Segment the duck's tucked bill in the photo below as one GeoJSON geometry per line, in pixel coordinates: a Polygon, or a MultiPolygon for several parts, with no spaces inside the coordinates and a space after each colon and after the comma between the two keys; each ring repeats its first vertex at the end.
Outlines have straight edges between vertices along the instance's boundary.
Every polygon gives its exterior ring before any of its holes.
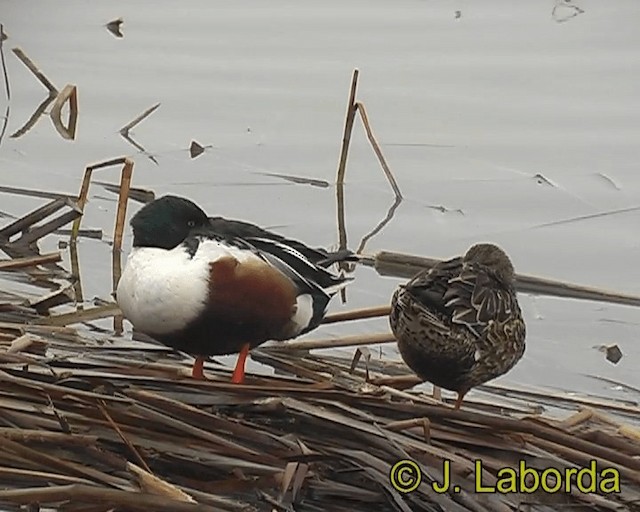
{"type": "Polygon", "coordinates": [[[283,340],[293,338],[316,328],[323,319],[331,296],[348,283],[350,278],[336,276],[324,267],[336,261],[354,258],[351,252],[331,253],[310,247],[248,223],[224,219],[220,217],[210,218],[193,202],[176,196],[164,196],[144,206],[131,220],[134,237],[133,246],[117,288],[116,298],[124,316],[140,331],[173,348],[196,356],[193,371],[194,377],[203,378],[203,362],[207,356],[240,353],[232,381],[243,382],[245,361],[250,349],[270,340],[283,340]]]}
{"type": "Polygon", "coordinates": [[[464,256],[441,262],[429,270],[419,273],[405,285],[398,287],[392,298],[390,325],[397,339],[400,352],[405,362],[419,377],[436,385],[457,392],[459,396],[454,407],[459,408],[466,393],[472,388],[507,372],[522,358],[525,348],[525,325],[517,299],[514,284],[515,274],[511,261],[503,250],[492,244],[476,244],[470,248],[464,256]]]}

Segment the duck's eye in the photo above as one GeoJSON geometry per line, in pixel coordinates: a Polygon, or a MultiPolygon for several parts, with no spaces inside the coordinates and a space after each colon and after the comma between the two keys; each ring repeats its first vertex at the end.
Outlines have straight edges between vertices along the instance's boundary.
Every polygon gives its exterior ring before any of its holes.
{"type": "Polygon", "coordinates": [[[187,223],[188,227],[191,228],[195,227],[196,224],[194,220],[189,220],[187,223]]]}

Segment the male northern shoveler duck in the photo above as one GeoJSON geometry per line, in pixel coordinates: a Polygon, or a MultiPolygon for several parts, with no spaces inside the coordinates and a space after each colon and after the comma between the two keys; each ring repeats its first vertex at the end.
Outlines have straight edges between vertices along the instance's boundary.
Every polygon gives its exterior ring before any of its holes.
{"type": "Polygon", "coordinates": [[[472,388],[508,372],[524,355],[526,330],[514,287],[515,273],[512,263],[504,251],[493,244],[481,243],[471,247],[464,256],[444,261],[418,274],[405,285],[398,287],[393,296],[390,317],[391,328],[398,342],[399,351],[407,365],[422,379],[459,394],[454,408],[459,408],[466,393],[472,388]]]}
{"type": "Polygon", "coordinates": [[[194,378],[203,378],[203,363],[207,356],[240,353],[231,381],[243,383],[245,363],[249,350],[269,340],[283,340],[293,338],[317,328],[323,318],[331,296],[352,279],[336,276],[324,268],[333,262],[353,258],[350,251],[332,253],[308,247],[301,243],[245,222],[207,216],[203,210],[191,201],[180,197],[167,195],[146,204],[132,217],[133,247],[117,287],[116,300],[124,315],[136,329],[173,348],[197,356],[192,371],[194,378]]]}

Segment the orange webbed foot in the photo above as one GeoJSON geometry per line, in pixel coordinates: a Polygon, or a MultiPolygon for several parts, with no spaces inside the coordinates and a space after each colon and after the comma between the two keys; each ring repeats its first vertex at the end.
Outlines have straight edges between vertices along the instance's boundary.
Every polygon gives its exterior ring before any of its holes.
{"type": "Polygon", "coordinates": [[[245,371],[246,360],[249,353],[250,348],[250,344],[244,344],[238,356],[237,362],[232,377],[231,382],[236,384],[240,384],[244,383],[245,371]]]}

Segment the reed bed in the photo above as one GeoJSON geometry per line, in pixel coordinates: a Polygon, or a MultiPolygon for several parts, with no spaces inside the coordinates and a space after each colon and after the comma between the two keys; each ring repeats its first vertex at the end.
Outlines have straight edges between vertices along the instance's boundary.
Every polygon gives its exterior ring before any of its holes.
{"type": "Polygon", "coordinates": [[[497,400],[468,401],[459,412],[421,392],[402,391],[394,384],[412,379],[401,363],[370,360],[353,365],[352,360],[274,345],[255,350],[251,357],[274,370],[273,374],[249,374],[246,385],[230,385],[230,369],[213,361],[206,366],[207,381],[195,381],[189,376],[192,359],[149,341],[133,341],[80,327],[37,325],[38,312],[20,312],[24,321],[17,321],[15,307],[5,306],[0,316],[0,501],[7,510],[22,510],[103,511],[113,510],[230,511],[274,510],[293,511],[350,510],[453,511],[532,510],[634,510],[640,499],[640,431],[633,420],[640,417],[638,404],[620,402],[584,406],[574,397],[542,396],[510,389],[512,398],[505,404],[505,388],[484,387],[497,400]],[[494,486],[499,468],[516,466],[523,459],[531,468],[566,468],[587,466],[593,459],[599,468],[612,467],[620,474],[620,492],[602,494],[581,492],[484,494],[475,493],[476,460],[482,461],[482,485],[494,486]],[[404,458],[417,463],[423,480],[412,493],[398,492],[390,482],[391,467],[404,458]],[[450,461],[451,480],[461,492],[436,493],[431,483],[443,481],[444,460],[450,461]],[[549,406],[569,410],[569,414],[545,413],[549,406]]]}

